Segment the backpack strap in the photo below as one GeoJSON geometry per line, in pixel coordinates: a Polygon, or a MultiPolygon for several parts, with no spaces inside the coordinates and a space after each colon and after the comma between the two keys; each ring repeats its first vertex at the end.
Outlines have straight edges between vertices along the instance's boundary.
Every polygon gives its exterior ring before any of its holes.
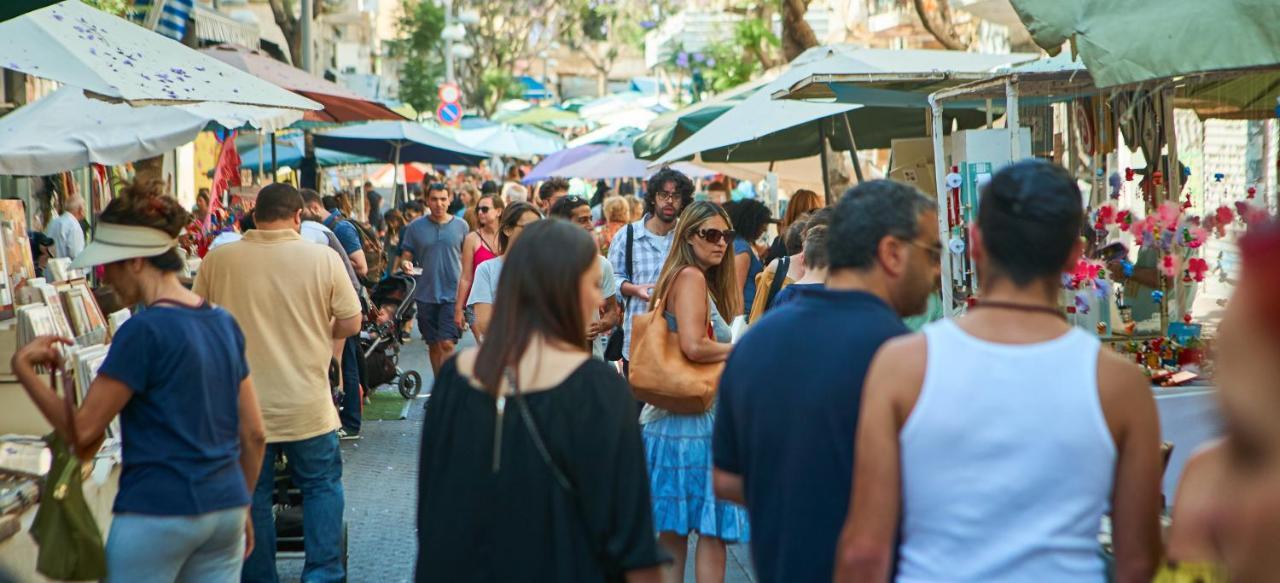
{"type": "MultiPolygon", "coordinates": [[[[628,224],[626,230],[626,239],[625,262],[627,276],[634,285],[635,274],[634,273],[634,262],[633,258],[634,248],[634,224],[628,224]]],[[[626,297],[624,309],[629,309],[629,304],[632,298],[626,297]]],[[[626,317],[624,310],[624,318],[626,317]]]]}

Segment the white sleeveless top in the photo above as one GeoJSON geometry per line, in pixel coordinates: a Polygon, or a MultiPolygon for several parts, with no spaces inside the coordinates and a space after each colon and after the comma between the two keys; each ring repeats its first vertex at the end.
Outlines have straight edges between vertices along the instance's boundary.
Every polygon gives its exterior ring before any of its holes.
{"type": "Polygon", "coordinates": [[[900,435],[903,500],[902,534],[897,581],[910,583],[1011,582],[1057,583],[1101,582],[1106,579],[1097,537],[1102,517],[1109,507],[1117,452],[1102,411],[1096,379],[1100,342],[1077,327],[1052,341],[1022,345],[992,343],[968,335],[949,319],[925,326],[928,362],[922,392],[900,435]]]}

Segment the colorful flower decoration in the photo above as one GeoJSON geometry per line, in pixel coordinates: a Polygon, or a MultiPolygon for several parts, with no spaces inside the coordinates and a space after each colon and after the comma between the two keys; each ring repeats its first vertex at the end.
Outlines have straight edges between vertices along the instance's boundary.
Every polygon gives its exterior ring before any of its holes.
{"type": "Polygon", "coordinates": [[[1187,270],[1196,282],[1203,282],[1209,269],[1208,263],[1204,258],[1194,257],[1188,260],[1187,270]]]}

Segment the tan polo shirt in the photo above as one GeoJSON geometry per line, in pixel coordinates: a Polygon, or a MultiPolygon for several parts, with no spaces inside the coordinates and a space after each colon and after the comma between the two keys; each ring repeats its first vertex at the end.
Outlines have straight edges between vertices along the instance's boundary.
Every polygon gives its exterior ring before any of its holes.
{"type": "Polygon", "coordinates": [[[303,240],[297,232],[286,230],[251,230],[238,242],[219,247],[205,257],[196,278],[193,291],[232,313],[245,335],[247,358],[264,419],[268,442],[299,441],[337,430],[341,425],[330,395],[328,372],[332,352],[331,321],[360,315],[360,303],[338,257],[330,248],[303,240]]]}

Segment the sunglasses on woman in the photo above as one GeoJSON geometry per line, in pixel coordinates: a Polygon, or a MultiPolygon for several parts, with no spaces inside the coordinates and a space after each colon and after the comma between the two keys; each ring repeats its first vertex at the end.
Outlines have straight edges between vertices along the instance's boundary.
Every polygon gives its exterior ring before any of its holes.
{"type": "Polygon", "coordinates": [[[718,244],[722,239],[728,242],[732,242],[736,234],[734,230],[722,230],[710,228],[697,230],[696,235],[708,242],[712,244],[718,244]]]}
{"type": "Polygon", "coordinates": [[[491,211],[493,207],[479,206],[476,209],[478,213],[486,213],[491,211]]]}

